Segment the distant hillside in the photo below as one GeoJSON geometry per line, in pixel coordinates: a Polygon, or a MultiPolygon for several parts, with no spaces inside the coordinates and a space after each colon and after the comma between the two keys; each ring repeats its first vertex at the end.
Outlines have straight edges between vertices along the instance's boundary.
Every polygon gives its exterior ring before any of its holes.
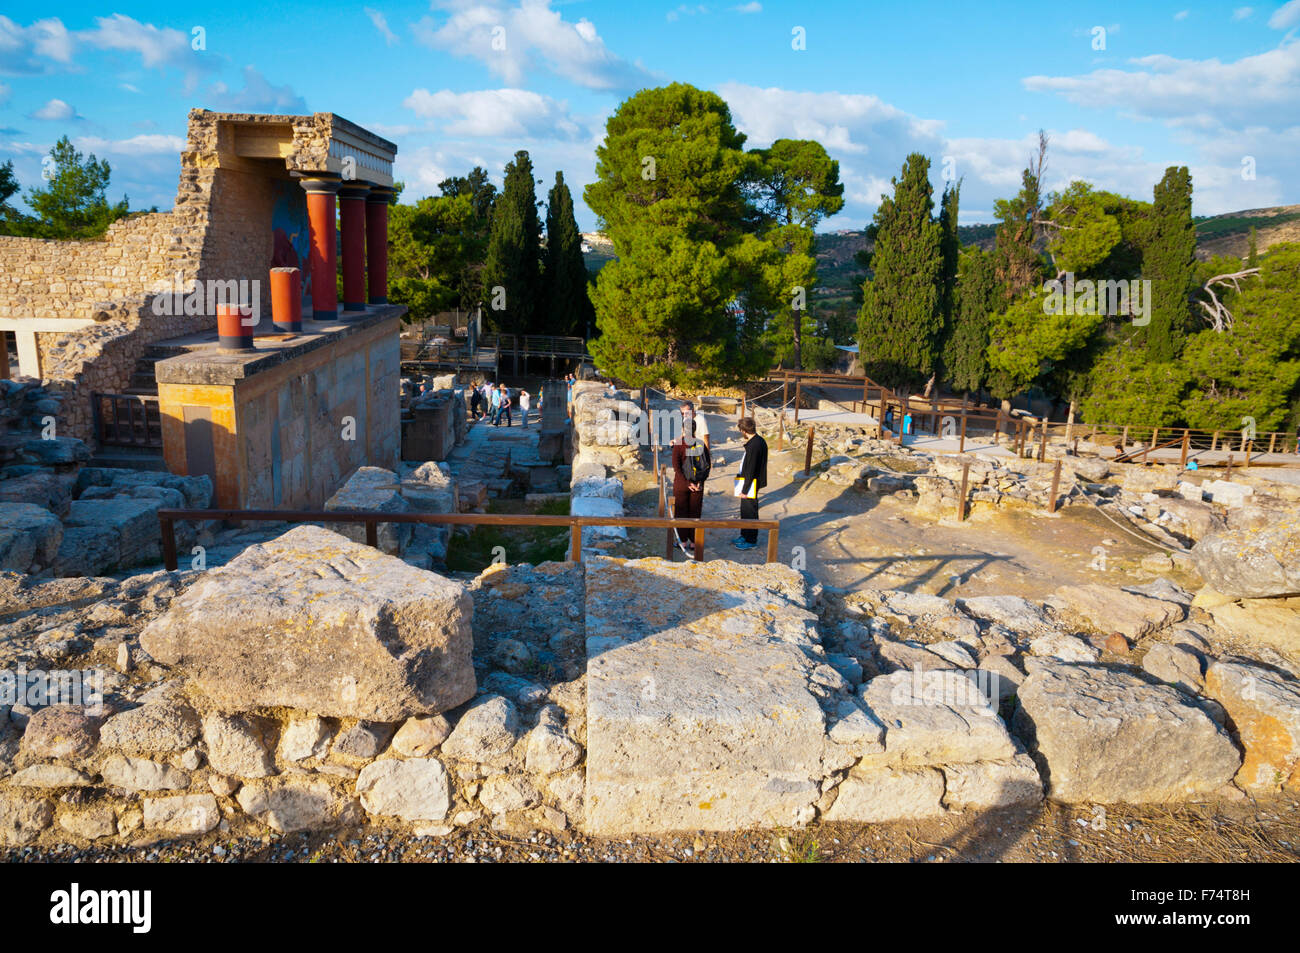
{"type": "Polygon", "coordinates": [[[1257,250],[1262,253],[1273,245],[1283,242],[1300,241],[1300,204],[1239,211],[1211,217],[1199,217],[1195,219],[1198,243],[1196,253],[1198,259],[1205,260],[1217,255],[1247,256],[1249,244],[1249,231],[1252,225],[1256,228],[1257,250]]]}
{"type": "MultiPolygon", "coordinates": [[[[1240,211],[1195,219],[1198,242],[1196,253],[1198,259],[1205,260],[1215,255],[1232,255],[1243,257],[1247,254],[1249,230],[1252,225],[1256,226],[1258,250],[1262,253],[1276,243],[1300,240],[1300,204],[1240,211]]],[[[844,229],[836,232],[818,234],[816,238],[816,255],[818,263],[818,285],[814,299],[824,307],[838,308],[849,304],[865,276],[855,257],[858,252],[870,248],[864,231],[844,229]]],[[[612,244],[599,231],[581,235],[592,250],[583,254],[588,268],[597,270],[615,256],[612,244]]],[[[988,251],[994,248],[996,225],[991,224],[959,226],[958,232],[963,245],[974,245],[988,251]]]]}

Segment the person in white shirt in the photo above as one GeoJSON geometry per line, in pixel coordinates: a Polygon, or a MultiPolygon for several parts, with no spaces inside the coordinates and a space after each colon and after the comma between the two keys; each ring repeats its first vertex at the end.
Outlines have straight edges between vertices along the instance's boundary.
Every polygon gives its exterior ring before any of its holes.
{"type": "Polygon", "coordinates": [[[681,412],[683,420],[683,432],[692,429],[686,425],[693,422],[693,432],[695,437],[702,441],[706,448],[711,449],[709,430],[707,422],[702,414],[696,414],[693,404],[685,400],[681,405],[681,412]]]}
{"type": "Polygon", "coordinates": [[[521,389],[519,393],[519,404],[521,415],[521,426],[528,427],[528,416],[530,408],[531,398],[529,393],[525,390],[521,389]]]}

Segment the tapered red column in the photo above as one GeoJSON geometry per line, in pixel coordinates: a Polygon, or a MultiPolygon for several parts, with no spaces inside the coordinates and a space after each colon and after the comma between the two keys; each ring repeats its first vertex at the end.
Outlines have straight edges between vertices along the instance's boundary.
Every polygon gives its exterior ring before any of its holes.
{"type": "Polygon", "coordinates": [[[307,194],[307,204],[310,239],[310,266],[313,319],[319,321],[332,321],[338,318],[337,283],[337,252],[336,195],[340,182],[335,179],[309,178],[303,180],[302,185],[307,194]]]}
{"type": "Polygon", "coordinates": [[[388,208],[395,195],[391,188],[376,186],[371,188],[366,200],[366,240],[369,301],[371,305],[387,304],[387,279],[388,257],[387,252],[388,208]]]}
{"type": "Polygon", "coordinates": [[[342,265],[345,312],[361,312],[365,310],[365,262],[367,222],[366,199],[370,189],[366,184],[344,183],[339,189],[339,202],[342,254],[342,265]]]}

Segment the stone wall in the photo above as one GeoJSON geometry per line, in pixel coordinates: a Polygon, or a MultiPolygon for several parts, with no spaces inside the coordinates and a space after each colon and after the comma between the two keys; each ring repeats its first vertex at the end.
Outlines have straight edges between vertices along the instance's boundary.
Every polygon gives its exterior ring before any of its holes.
{"type": "Polygon", "coordinates": [[[372,825],[426,837],[477,824],[508,833],[573,828],[598,834],[799,826],[819,820],[860,823],[916,820],[1055,800],[1065,804],[1223,802],[1300,788],[1300,662],[1271,664],[1230,649],[1187,593],[1163,579],[1143,587],[1064,586],[1043,604],[1008,595],[956,599],[892,590],[835,591],[785,566],[610,559],[490,568],[467,584],[424,572],[319,527],[298,527],[215,570],[50,582],[0,575],[0,668],[106,669],[103,705],[21,701],[0,712],[0,845],[101,841],[135,845],[207,833],[219,838],[372,825]]]}

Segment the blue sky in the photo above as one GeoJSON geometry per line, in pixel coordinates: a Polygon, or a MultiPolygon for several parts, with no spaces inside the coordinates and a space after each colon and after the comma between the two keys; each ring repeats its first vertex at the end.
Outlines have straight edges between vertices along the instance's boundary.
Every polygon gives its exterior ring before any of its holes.
{"type": "Polygon", "coordinates": [[[1300,201],[1300,2],[1082,4],[779,2],[755,0],[697,4],[547,0],[340,3],[333,0],[280,8],[238,0],[190,3],[10,3],[0,17],[0,161],[12,158],[24,187],[38,183],[41,158],[61,134],[113,164],[112,199],[128,193],[133,207],[172,207],[189,108],[260,112],[332,111],[398,142],[397,174],[413,196],[437,193],[437,181],[481,164],[498,180],[516,148],[530,151],[544,192],[559,168],[574,190],[580,227],[597,224],[581,198],[608,115],[635,89],[681,80],[720,93],[752,147],[783,137],[819,139],[840,163],[847,204],[823,229],[862,228],[909,151],[928,154],[937,191],[946,167],[963,180],[962,223],[991,221],[994,199],[1013,194],[1039,127],[1050,134],[1048,188],[1076,179],[1145,199],[1168,164],[1191,166],[1197,215],[1300,201]]]}

